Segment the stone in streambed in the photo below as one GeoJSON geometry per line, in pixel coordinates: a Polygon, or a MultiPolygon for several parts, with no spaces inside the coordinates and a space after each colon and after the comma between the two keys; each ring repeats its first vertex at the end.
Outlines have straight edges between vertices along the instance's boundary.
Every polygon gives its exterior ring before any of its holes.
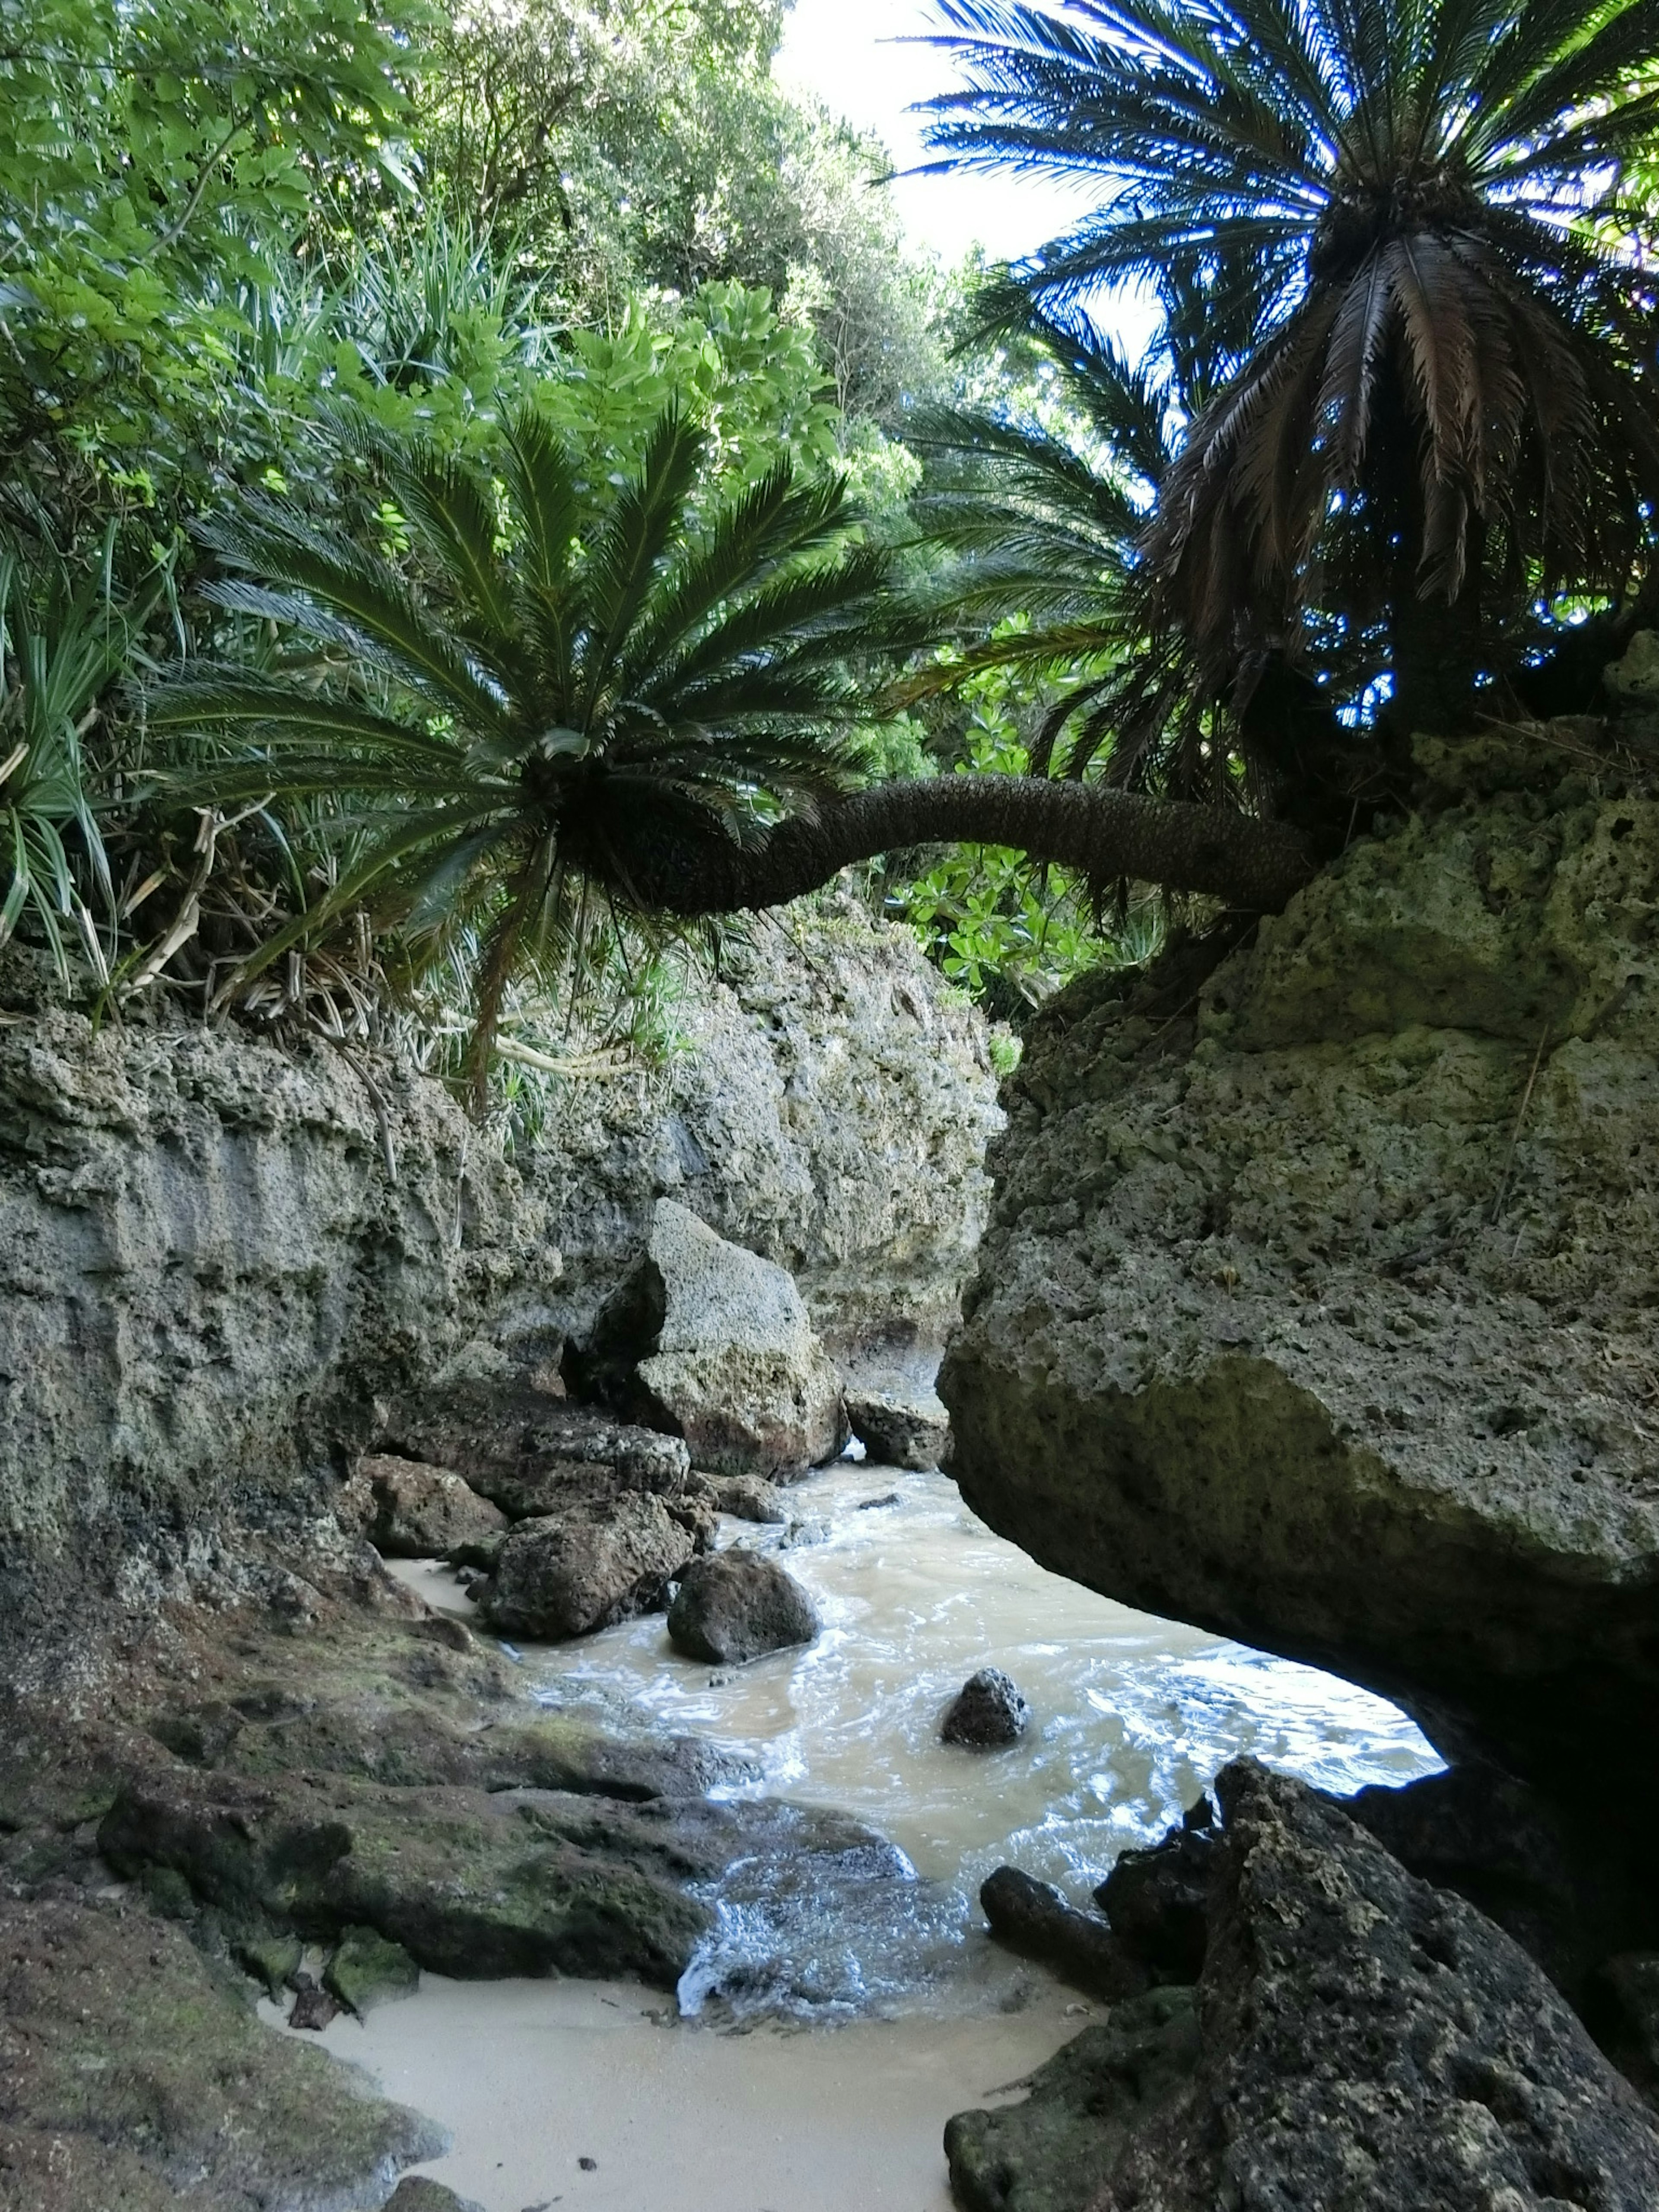
{"type": "Polygon", "coordinates": [[[771,1482],[754,1476],[706,1477],[708,1498],[717,1511],[757,1524],[784,1525],[789,1519],[789,1509],[779,1487],[771,1482]]]}
{"type": "Polygon", "coordinates": [[[635,1273],[606,1304],[586,1351],[571,1360],[574,1378],[596,1396],[684,1437],[696,1462],[720,1474],[769,1476],[799,1473],[836,1456],[846,1438],[839,1380],[791,1276],[781,1267],[722,1238],[687,1208],[665,1198],[654,1208],[647,1249],[635,1273]]]}
{"type": "Polygon", "coordinates": [[[491,1626],[506,1634],[556,1639],[580,1635],[660,1606],[667,1583],[681,1571],[693,1555],[695,1537],[650,1492],[626,1492],[616,1496],[590,1495],[574,1501],[563,1513],[519,1522],[501,1548],[490,1579],[475,1593],[481,1612],[491,1626]]]}
{"type": "Polygon", "coordinates": [[[844,1401],[848,1425],[872,1462],[914,1471],[929,1471],[939,1468],[948,1455],[951,1437],[949,1417],[944,1406],[932,1392],[902,1395],[890,1389],[848,1389],[844,1401]]]}
{"type": "Polygon", "coordinates": [[[405,2175],[382,2209],[382,2212],[483,2212],[475,2200],[464,2199],[445,2185],[426,2176],[405,2175]]]}
{"type": "Polygon", "coordinates": [[[1113,2003],[1144,1992],[1151,1978],[1104,1920],[1072,1907],[1056,1888],[1006,1865],[995,1870],[981,1887],[980,1900],[993,1935],[1010,1948],[1048,1965],[1064,1981],[1113,2003]]]}
{"type": "Polygon", "coordinates": [[[947,1743],[978,1747],[997,1747],[1012,1743],[1024,1733],[1030,1718],[1030,1706],[1010,1677],[1000,1669],[987,1668],[979,1670],[965,1682],[946,1711],[940,1726],[941,1739],[947,1743]]]}
{"type": "Polygon", "coordinates": [[[382,1555],[400,1559],[457,1556],[461,1548],[498,1536],[507,1528],[506,1517],[496,1506],[471,1489],[458,1473],[387,1454],[368,1455],[358,1465],[358,1481],[368,1485],[374,1508],[367,1533],[382,1555]]]}
{"type": "Polygon", "coordinates": [[[1212,1828],[1208,1802],[1201,1799],[1187,1814],[1182,1823],[1151,1848],[1126,1850],[1093,1894],[1114,1930],[1133,1954],[1170,1979],[1195,1981],[1203,1967],[1206,1945],[1211,1884],[1220,1852],[1220,1838],[1212,1828]]]}
{"type": "Polygon", "coordinates": [[[325,1987],[356,2016],[363,2019],[379,2002],[414,1993],[418,1989],[421,1970],[404,1946],[386,1941],[373,1928],[355,1926],[347,1928],[323,1975],[325,1987]]]}
{"type": "Polygon", "coordinates": [[[740,1663],[781,1648],[810,1644],[819,1632],[820,1622],[809,1595],[793,1577],[765,1556],[743,1549],[731,1549],[698,1559],[686,1571],[669,1611],[667,1626],[673,1644],[690,1656],[716,1664],[740,1663]]]}

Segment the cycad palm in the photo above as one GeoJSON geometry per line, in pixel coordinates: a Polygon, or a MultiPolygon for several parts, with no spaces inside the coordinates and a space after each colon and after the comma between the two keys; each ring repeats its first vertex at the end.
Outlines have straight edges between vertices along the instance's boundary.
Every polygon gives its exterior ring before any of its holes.
{"type": "Polygon", "coordinates": [[[1207,662],[1224,668],[1245,638],[1294,637],[1331,538],[1368,548],[1407,719],[1455,711],[1475,675],[1481,619],[1567,586],[1621,589],[1646,551],[1649,508],[1659,492],[1647,220],[1621,201],[1623,167],[1656,137],[1659,9],[1638,0],[1077,0],[1064,19],[984,0],[939,0],[969,88],[936,102],[935,143],[955,162],[1088,172],[1103,189],[1100,211],[1021,270],[1039,295],[1062,300],[1101,282],[1141,278],[1194,253],[1247,269],[1259,332],[1249,362],[1196,424],[1163,491],[1146,556],[1165,607],[1207,662]]]}
{"type": "Polygon", "coordinates": [[[499,458],[502,512],[485,481],[417,445],[389,449],[388,475],[428,585],[412,588],[400,566],[270,499],[256,499],[205,533],[233,576],[211,587],[219,605],[280,623],[313,648],[301,666],[197,668],[154,695],[149,717],[161,729],[213,731],[234,744],[220,762],[183,780],[198,802],[331,799],[362,854],[324,900],[268,940],[242,973],[250,975],[349,907],[368,902],[419,939],[471,927],[483,939],[472,1070],[480,1079],[507,987],[516,973],[569,948],[590,896],[641,910],[654,903],[636,873],[664,837],[690,854],[753,842],[771,808],[813,805],[848,786],[853,757],[832,731],[853,704],[841,660],[883,572],[880,556],[848,544],[848,517],[840,482],[798,483],[787,461],[700,524],[696,500],[704,436],[672,411],[657,424],[640,468],[599,522],[584,524],[582,489],[572,459],[532,407],[511,423],[499,458]],[[329,675],[313,684],[319,648],[329,675]]]}

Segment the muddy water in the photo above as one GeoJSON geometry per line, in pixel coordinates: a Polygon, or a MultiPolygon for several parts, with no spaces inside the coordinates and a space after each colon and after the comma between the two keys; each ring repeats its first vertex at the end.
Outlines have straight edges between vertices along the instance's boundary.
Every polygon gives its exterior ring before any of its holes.
{"type": "MultiPolygon", "coordinates": [[[[755,1779],[741,1788],[834,1808],[866,1821],[897,1845],[918,1879],[896,1887],[885,1866],[835,1889],[789,1884],[787,1869],[740,1867],[708,1893],[718,1928],[680,1988],[681,2011],[793,2012],[817,2019],[909,2010],[973,2012],[1006,2000],[1006,1966],[983,1942],[974,1896],[986,1872],[1007,1861],[1058,1884],[1082,1904],[1123,1847],[1152,1840],[1242,1752],[1334,1791],[1410,1780],[1440,1764],[1413,1724],[1388,1703],[1331,1677],[1124,1607],[1042,1570],[969,1514],[949,1480],[842,1462],[788,1494],[798,1522],[787,1531],[725,1522],[720,1540],[769,1549],[811,1589],[825,1626],[817,1644],[733,1670],[714,1669],[677,1655],[655,1615],[565,1647],[517,1647],[530,1685],[550,1703],[628,1704],[668,1726],[696,1731],[749,1758],[755,1779]],[[946,1747],[937,1737],[940,1711],[969,1673],[988,1663],[1010,1673],[1033,1709],[1025,1739],[994,1753],[946,1747]]],[[[434,1595],[441,1571],[414,1569],[410,1577],[434,1595]]]]}

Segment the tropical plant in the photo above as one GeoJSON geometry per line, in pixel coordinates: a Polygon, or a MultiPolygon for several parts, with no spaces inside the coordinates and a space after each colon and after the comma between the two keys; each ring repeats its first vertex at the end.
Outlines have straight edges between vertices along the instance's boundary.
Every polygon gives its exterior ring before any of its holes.
{"type": "Polygon", "coordinates": [[[158,690],[148,709],[155,733],[219,733],[222,757],[170,779],[173,797],[214,807],[323,800],[337,810],[337,834],[362,848],[331,890],[241,963],[242,983],[362,903],[434,950],[469,930],[480,945],[471,1072],[481,1098],[491,1041],[511,979],[522,969],[580,957],[592,930],[622,915],[674,921],[783,903],[875,854],[948,838],[1019,847],[1103,884],[1130,876],[1259,907],[1280,905],[1310,865],[1296,833],[1224,811],[1015,775],[951,775],[856,788],[857,747],[842,734],[866,706],[846,665],[887,636],[884,554],[856,545],[842,481],[802,479],[787,458],[735,496],[710,499],[698,483],[706,434],[671,409],[660,418],[640,465],[595,517],[569,450],[533,404],[514,415],[498,454],[499,489],[416,441],[381,441],[380,453],[422,585],[395,558],[272,497],[252,497],[203,535],[232,574],[210,587],[221,608],[277,625],[301,641],[301,650],[266,669],[196,664],[158,690]]]}
{"type": "Polygon", "coordinates": [[[100,714],[101,699],[131,659],[133,627],[110,599],[107,567],[76,583],[55,563],[44,574],[32,569],[14,549],[0,550],[0,947],[28,921],[44,939],[61,980],[73,979],[72,945],[100,982],[108,979],[108,960],[88,888],[112,927],[114,900],[105,849],[87,787],[82,743],[100,714]]]}
{"type": "Polygon", "coordinates": [[[501,506],[488,482],[414,440],[386,445],[386,476],[428,588],[417,592],[397,563],[266,496],[203,533],[233,575],[210,587],[218,605],[289,628],[307,647],[296,665],[185,669],[150,702],[152,730],[232,732],[246,743],[181,783],[200,804],[245,804],[264,794],[337,802],[339,830],[363,848],[326,896],[277,932],[244,967],[243,980],[367,899],[433,946],[471,929],[481,945],[472,1075],[477,1087],[507,986],[518,971],[578,953],[608,908],[647,910],[653,841],[744,849],[781,804],[815,801],[850,781],[852,755],[828,730],[848,717],[852,695],[839,666],[850,620],[880,579],[881,557],[852,546],[840,483],[801,481],[787,459],[705,515],[696,503],[707,435],[671,408],[659,417],[637,471],[592,523],[574,456],[533,404],[514,415],[499,451],[501,506]]]}
{"type": "Polygon", "coordinates": [[[1164,611],[1218,681],[1262,641],[1297,650],[1308,609],[1333,605],[1353,625],[1381,617],[1401,721],[1439,726],[1465,710],[1504,618],[1565,590],[1620,592],[1647,558],[1659,473],[1652,328],[1655,221],[1623,185],[1628,164],[1651,150],[1659,118],[1659,13],[1644,0],[1080,0],[1057,15],[981,0],[939,0],[966,85],[934,102],[933,139],[947,163],[1085,173],[1100,184],[1099,210],[1016,271],[1051,307],[1194,258],[1239,272],[1258,335],[1242,370],[1197,419],[1163,486],[1144,557],[1164,611]]]}

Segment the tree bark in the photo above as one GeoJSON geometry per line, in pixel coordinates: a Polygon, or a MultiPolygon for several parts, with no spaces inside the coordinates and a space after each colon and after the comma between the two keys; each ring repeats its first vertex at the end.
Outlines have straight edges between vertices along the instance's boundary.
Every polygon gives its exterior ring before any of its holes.
{"type": "Polygon", "coordinates": [[[1151,799],[1136,793],[1036,776],[952,775],[874,786],[809,813],[787,817],[747,844],[659,821],[609,824],[600,865],[623,895],[647,909],[685,919],[781,905],[825,884],[848,865],[909,846],[947,842],[994,844],[1022,850],[1034,861],[1073,868],[1103,887],[1124,878],[1179,892],[1217,896],[1233,908],[1277,912],[1314,872],[1315,861],[1301,834],[1286,823],[1264,822],[1233,810],[1151,799]]]}

